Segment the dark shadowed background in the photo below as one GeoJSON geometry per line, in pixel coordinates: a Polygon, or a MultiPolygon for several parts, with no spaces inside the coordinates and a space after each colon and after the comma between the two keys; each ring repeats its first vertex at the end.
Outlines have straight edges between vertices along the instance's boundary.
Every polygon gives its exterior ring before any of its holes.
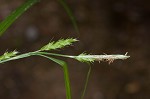
{"type": "MultiPolygon", "coordinates": [[[[78,38],[79,41],[72,46],[56,52],[66,54],[77,55],[85,51],[94,54],[124,54],[127,52],[132,57],[124,61],[115,61],[110,65],[105,62],[92,64],[92,71],[85,97],[85,99],[150,99],[150,45],[149,47],[150,39],[150,1],[148,0],[74,0],[66,0],[76,18],[80,32],[77,34],[69,18],[61,4],[56,0],[41,0],[41,2],[37,4],[30,9],[18,19],[0,39],[0,54],[2,54],[6,51],[10,51],[16,49],[20,52],[23,53],[36,50],[46,44],[51,40],[57,40],[61,38],[66,38],[71,37],[78,38]]],[[[63,73],[57,64],[45,59],[38,57],[31,57],[23,59],[9,62],[4,64],[0,64],[0,99],[65,99],[65,91],[63,73]]],[[[60,58],[68,62],[71,82],[72,86],[73,99],[80,99],[81,93],[83,87],[86,74],[88,70],[88,65],[76,61],[71,59],[60,58]]],[[[22,4],[25,0],[0,0],[0,20],[4,19],[7,15],[17,7],[22,4]]]]}

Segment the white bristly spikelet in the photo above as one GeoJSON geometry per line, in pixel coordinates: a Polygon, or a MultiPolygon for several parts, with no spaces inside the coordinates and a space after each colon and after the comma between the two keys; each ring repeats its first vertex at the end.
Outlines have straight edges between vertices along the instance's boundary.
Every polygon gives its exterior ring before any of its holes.
{"type": "Polygon", "coordinates": [[[79,61],[84,62],[89,62],[100,61],[98,62],[102,61],[106,61],[110,64],[111,63],[115,60],[119,59],[124,60],[130,57],[131,56],[127,56],[127,52],[125,55],[88,55],[84,53],[81,54],[77,56],[75,56],[73,57],[79,61]]]}

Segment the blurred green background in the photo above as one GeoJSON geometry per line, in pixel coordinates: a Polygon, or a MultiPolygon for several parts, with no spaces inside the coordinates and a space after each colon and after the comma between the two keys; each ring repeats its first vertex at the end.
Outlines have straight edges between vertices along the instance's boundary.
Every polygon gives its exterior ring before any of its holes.
{"type": "MultiPolygon", "coordinates": [[[[105,62],[92,64],[92,72],[87,90],[86,92],[85,99],[150,99],[150,56],[149,48],[150,38],[150,9],[150,0],[93,0],[95,1],[87,0],[66,0],[73,13],[76,18],[79,29],[79,35],[75,30],[69,18],[61,4],[56,0],[41,0],[41,2],[35,5],[19,18],[7,31],[0,39],[0,54],[2,54],[6,51],[10,51],[16,49],[23,53],[36,50],[46,44],[51,40],[57,40],[61,38],[65,38],[72,37],[77,38],[81,41],[76,43],[72,46],[56,52],[66,54],[77,55],[85,51],[94,54],[125,54],[127,51],[131,57],[127,60],[123,61],[116,61],[109,65],[105,62]]],[[[49,61],[49,60],[38,57],[32,57],[24,59],[9,62],[4,64],[0,64],[0,98],[3,99],[65,99],[65,91],[63,73],[57,64],[49,61]]],[[[71,59],[60,58],[68,62],[72,87],[73,99],[79,99],[82,91],[86,74],[88,70],[88,65],[81,63],[71,59]]],[[[22,4],[26,0],[0,0],[0,20],[3,20],[9,13],[22,4]]]]}

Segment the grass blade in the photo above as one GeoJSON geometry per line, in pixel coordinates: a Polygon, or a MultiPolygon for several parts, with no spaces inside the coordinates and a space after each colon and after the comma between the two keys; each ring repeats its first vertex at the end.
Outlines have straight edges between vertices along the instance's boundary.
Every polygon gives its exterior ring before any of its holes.
{"type": "Polygon", "coordinates": [[[4,33],[11,24],[20,16],[34,4],[40,0],[29,0],[27,1],[19,7],[14,11],[0,23],[0,36],[4,33]]]}
{"type": "Polygon", "coordinates": [[[66,89],[65,87],[66,91],[66,97],[67,99],[71,99],[71,89],[69,77],[69,74],[66,62],[63,61],[58,59],[47,56],[39,54],[35,54],[46,58],[47,58],[53,61],[61,66],[63,70],[64,74],[65,85],[66,89]]]}
{"type": "Polygon", "coordinates": [[[66,0],[58,0],[62,6],[63,6],[67,13],[75,29],[78,34],[79,34],[79,30],[78,27],[77,22],[71,10],[65,1],[66,0]]]}
{"type": "Polygon", "coordinates": [[[66,91],[66,95],[67,99],[71,99],[71,89],[69,77],[69,74],[66,62],[65,62],[61,60],[57,59],[44,55],[41,54],[37,52],[29,52],[31,53],[27,53],[12,57],[13,58],[10,58],[0,61],[0,63],[4,63],[12,60],[15,60],[27,57],[34,56],[32,55],[37,56],[39,56],[47,58],[55,62],[61,66],[63,70],[64,74],[65,86],[66,91]]]}

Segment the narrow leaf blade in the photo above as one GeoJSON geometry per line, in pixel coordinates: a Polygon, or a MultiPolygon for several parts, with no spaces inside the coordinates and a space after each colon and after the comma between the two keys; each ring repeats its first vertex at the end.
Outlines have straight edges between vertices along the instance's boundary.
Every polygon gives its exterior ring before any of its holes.
{"type": "Polygon", "coordinates": [[[29,0],[27,1],[19,7],[14,11],[0,23],[0,37],[7,29],[7,27],[8,29],[10,25],[17,19],[18,19],[19,15],[20,16],[34,4],[38,2],[40,0],[29,0]]]}
{"type": "Polygon", "coordinates": [[[64,8],[70,19],[77,33],[79,34],[79,30],[76,19],[73,14],[71,10],[67,4],[65,0],[58,0],[60,3],[64,8]]]}
{"type": "Polygon", "coordinates": [[[61,60],[47,56],[39,54],[35,54],[46,58],[47,58],[53,61],[58,64],[62,67],[64,73],[64,77],[66,90],[66,99],[71,99],[71,88],[70,83],[69,74],[67,66],[67,63],[61,60]]]}

